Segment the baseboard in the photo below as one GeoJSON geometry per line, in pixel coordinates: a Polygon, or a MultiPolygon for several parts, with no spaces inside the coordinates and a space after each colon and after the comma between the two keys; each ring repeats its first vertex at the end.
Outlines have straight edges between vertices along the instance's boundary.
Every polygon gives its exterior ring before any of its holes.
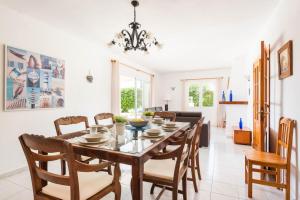
{"type": "Polygon", "coordinates": [[[8,177],[22,172],[27,170],[28,168],[26,165],[21,167],[20,167],[13,170],[2,173],[0,173],[0,179],[8,177]]]}

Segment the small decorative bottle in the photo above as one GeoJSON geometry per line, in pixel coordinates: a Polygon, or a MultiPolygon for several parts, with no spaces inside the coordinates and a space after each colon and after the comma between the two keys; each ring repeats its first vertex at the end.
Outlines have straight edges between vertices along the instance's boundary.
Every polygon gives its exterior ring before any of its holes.
{"type": "Polygon", "coordinates": [[[222,95],[222,101],[226,101],[225,92],[223,90],[222,95]]]}
{"type": "Polygon", "coordinates": [[[243,129],[243,122],[241,117],[239,123],[239,128],[242,129],[243,129]]]}
{"type": "Polygon", "coordinates": [[[233,97],[232,90],[230,90],[229,101],[232,102],[233,101],[233,97]]]}

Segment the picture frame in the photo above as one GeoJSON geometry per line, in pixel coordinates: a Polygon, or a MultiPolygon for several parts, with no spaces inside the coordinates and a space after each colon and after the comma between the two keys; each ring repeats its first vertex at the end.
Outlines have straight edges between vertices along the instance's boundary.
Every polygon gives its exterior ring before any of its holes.
{"type": "Polygon", "coordinates": [[[293,75],[293,44],[292,39],[285,44],[278,50],[278,67],[279,79],[281,80],[288,77],[293,75]]]}
{"type": "Polygon", "coordinates": [[[62,59],[52,57],[8,45],[4,45],[5,58],[4,61],[4,111],[20,111],[31,110],[50,109],[65,108],[65,61],[62,59]]]}

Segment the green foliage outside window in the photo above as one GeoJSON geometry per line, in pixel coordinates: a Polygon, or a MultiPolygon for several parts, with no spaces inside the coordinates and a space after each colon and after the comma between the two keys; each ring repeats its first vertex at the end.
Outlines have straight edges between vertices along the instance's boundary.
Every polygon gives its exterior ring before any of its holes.
{"type": "Polygon", "coordinates": [[[214,96],[213,91],[208,89],[207,87],[203,87],[203,91],[202,98],[203,99],[202,104],[203,107],[212,107],[213,105],[214,100],[214,96]]]}
{"type": "Polygon", "coordinates": [[[195,84],[196,85],[190,85],[189,90],[189,97],[192,97],[192,102],[193,100],[194,107],[199,107],[199,97],[200,99],[199,90],[199,85],[195,84]]]}
{"type": "Polygon", "coordinates": [[[121,112],[123,113],[127,112],[132,109],[134,109],[135,101],[135,92],[134,88],[125,88],[121,89],[121,112]]]}
{"type": "MultiPolygon", "coordinates": [[[[135,108],[135,88],[122,88],[121,91],[121,112],[123,113],[127,113],[135,108]]],[[[142,107],[142,91],[141,89],[137,89],[137,106],[138,108],[142,107]]]]}

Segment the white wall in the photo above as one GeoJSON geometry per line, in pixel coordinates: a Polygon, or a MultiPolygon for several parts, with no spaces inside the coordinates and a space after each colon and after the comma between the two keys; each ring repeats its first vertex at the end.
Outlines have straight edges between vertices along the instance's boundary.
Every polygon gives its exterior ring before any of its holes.
{"type": "MultiPolygon", "coordinates": [[[[300,13],[300,0],[281,0],[277,8],[270,19],[260,39],[265,41],[271,44],[271,129],[278,132],[278,123],[280,116],[288,117],[296,120],[300,123],[300,111],[299,107],[300,97],[299,87],[300,79],[300,29],[299,25],[300,13]],[[294,75],[283,80],[279,80],[278,76],[277,51],[282,45],[289,40],[293,40],[293,57],[294,75]]],[[[298,134],[298,128],[294,133],[294,140],[292,156],[292,194],[291,199],[295,199],[297,195],[300,200],[299,187],[300,182],[299,177],[299,161],[300,157],[299,148],[300,138],[298,134]]],[[[255,56],[259,55],[259,44],[257,42],[256,55],[251,56],[251,60],[247,65],[249,68],[249,72],[251,72],[255,56]]],[[[250,113],[253,112],[251,108],[250,113]]]]}
{"type": "MultiPolygon", "coordinates": [[[[181,80],[184,79],[202,78],[221,77],[221,76],[226,77],[230,76],[230,73],[231,69],[229,68],[222,68],[224,69],[206,70],[191,71],[159,74],[159,76],[158,76],[156,100],[157,106],[163,106],[165,103],[164,99],[166,95],[171,97],[171,101],[169,103],[169,110],[174,110],[178,111],[182,110],[182,96],[183,90],[181,80]],[[171,90],[171,87],[175,87],[174,91],[171,90]]],[[[216,115],[211,115],[211,114],[208,109],[206,114],[202,107],[201,110],[200,110],[206,118],[212,121],[216,121],[215,116],[216,115]]]]}
{"type": "MultiPolygon", "coordinates": [[[[4,81],[3,79],[4,67],[3,63],[0,68],[1,73],[0,78],[0,102],[1,106],[0,115],[0,156],[3,162],[0,163],[0,175],[26,165],[23,153],[17,137],[24,132],[52,136],[56,135],[53,122],[57,118],[69,115],[85,115],[89,117],[90,123],[94,123],[91,118],[97,113],[110,111],[111,107],[110,102],[111,97],[110,93],[111,87],[111,58],[119,58],[127,63],[127,60],[112,54],[106,47],[86,41],[83,39],[57,29],[32,18],[9,9],[0,6],[0,63],[4,62],[4,44],[8,44],[12,46],[64,59],[66,62],[65,108],[61,109],[9,112],[3,112],[4,96],[4,81]],[[94,83],[88,83],[85,77],[88,73],[90,69],[94,77],[94,83]]],[[[135,66],[135,64],[129,63],[135,66]]]]}
{"type": "MultiPolygon", "coordinates": [[[[232,62],[232,68],[230,76],[229,89],[230,90],[232,90],[233,96],[233,100],[236,101],[249,101],[250,96],[249,95],[249,86],[248,78],[249,74],[247,70],[246,63],[244,56],[242,56],[235,58],[232,62]]],[[[233,132],[233,126],[238,126],[238,125],[240,118],[242,118],[244,126],[246,126],[250,128],[252,128],[250,123],[251,119],[248,114],[248,107],[253,105],[248,102],[248,105],[225,105],[226,115],[226,133],[228,136],[232,136],[233,132]]],[[[227,98],[228,100],[228,96],[227,94],[227,98]]]]}

